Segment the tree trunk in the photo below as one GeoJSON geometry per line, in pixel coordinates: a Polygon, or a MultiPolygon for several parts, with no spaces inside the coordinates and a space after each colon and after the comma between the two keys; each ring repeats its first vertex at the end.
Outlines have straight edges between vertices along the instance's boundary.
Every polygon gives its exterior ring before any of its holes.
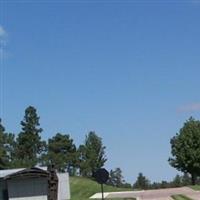
{"type": "Polygon", "coordinates": [[[195,174],[191,174],[191,177],[192,185],[195,185],[196,183],[196,175],[195,174]]]}

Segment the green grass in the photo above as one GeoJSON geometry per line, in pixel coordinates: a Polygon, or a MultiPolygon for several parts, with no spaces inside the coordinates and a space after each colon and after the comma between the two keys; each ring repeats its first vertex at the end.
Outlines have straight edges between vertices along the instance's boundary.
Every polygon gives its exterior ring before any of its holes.
{"type": "Polygon", "coordinates": [[[189,187],[192,189],[198,191],[200,191],[200,185],[194,185],[189,187]]]}
{"type": "Polygon", "coordinates": [[[174,195],[171,197],[175,200],[192,200],[192,199],[183,195],[174,195]]]}
{"type": "MultiPolygon", "coordinates": [[[[70,177],[70,184],[71,196],[71,200],[89,200],[89,197],[96,193],[101,192],[101,188],[99,184],[96,183],[96,182],[86,178],[78,177],[70,177]]],[[[123,188],[118,188],[110,186],[104,185],[104,191],[107,192],[127,191],[129,190],[131,189],[123,188]]],[[[116,199],[119,200],[121,199],[116,199]]]]}

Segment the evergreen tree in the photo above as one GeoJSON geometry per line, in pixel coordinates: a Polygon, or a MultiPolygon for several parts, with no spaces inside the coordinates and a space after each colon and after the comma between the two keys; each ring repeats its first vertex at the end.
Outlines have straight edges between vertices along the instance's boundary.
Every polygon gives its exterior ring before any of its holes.
{"type": "Polygon", "coordinates": [[[181,187],[182,185],[182,177],[180,175],[176,175],[171,184],[172,187],[181,187]]]}
{"type": "Polygon", "coordinates": [[[5,169],[7,167],[8,163],[8,158],[5,146],[5,129],[3,125],[2,124],[1,117],[0,120],[0,169],[5,169]]]}
{"type": "Polygon", "coordinates": [[[141,173],[139,173],[136,181],[133,186],[134,188],[141,189],[148,189],[150,184],[150,181],[141,173]]]}
{"type": "Polygon", "coordinates": [[[188,173],[184,173],[184,175],[182,177],[182,185],[184,186],[191,185],[191,178],[188,173]]]}
{"type": "Polygon", "coordinates": [[[160,188],[169,188],[171,186],[169,182],[168,184],[168,182],[163,180],[162,182],[161,180],[160,188]]]}
{"type": "Polygon", "coordinates": [[[116,187],[123,187],[123,186],[125,183],[124,178],[122,174],[122,170],[119,168],[114,169],[116,170],[111,170],[110,173],[110,177],[108,181],[108,184],[116,187]]]}
{"type": "Polygon", "coordinates": [[[22,130],[19,134],[16,141],[15,160],[15,164],[16,166],[25,167],[30,167],[34,166],[38,163],[38,159],[40,155],[45,149],[45,142],[41,140],[41,136],[40,135],[42,131],[40,127],[39,118],[37,114],[37,110],[34,107],[30,106],[25,110],[25,115],[23,121],[21,121],[22,130]]]}
{"type": "Polygon", "coordinates": [[[80,145],[78,152],[79,152],[79,160],[80,174],[83,176],[91,177],[93,173],[94,172],[98,169],[104,166],[104,164],[106,161],[107,160],[105,156],[105,146],[103,146],[102,140],[101,138],[97,136],[95,132],[89,132],[89,133],[86,137],[84,145],[80,145]]]}
{"type": "Polygon", "coordinates": [[[68,135],[57,133],[54,137],[48,140],[48,152],[46,158],[46,163],[48,164],[49,162],[54,165],[57,170],[62,172],[67,171],[68,171],[70,175],[74,175],[76,170],[77,164],[77,153],[75,144],[73,143],[73,139],[71,139],[69,135],[68,135]]]}

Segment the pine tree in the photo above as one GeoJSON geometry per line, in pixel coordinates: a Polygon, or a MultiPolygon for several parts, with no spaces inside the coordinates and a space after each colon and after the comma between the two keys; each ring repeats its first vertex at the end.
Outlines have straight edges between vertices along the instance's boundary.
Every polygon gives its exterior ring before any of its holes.
{"type": "Polygon", "coordinates": [[[65,134],[57,133],[54,137],[48,140],[48,152],[46,158],[46,163],[48,164],[50,163],[54,165],[57,170],[63,172],[68,171],[70,175],[74,175],[76,170],[77,164],[77,153],[75,143],[74,145],[73,141],[68,134],[65,134]]]}
{"type": "Polygon", "coordinates": [[[150,181],[141,173],[139,173],[136,181],[133,186],[134,188],[141,189],[148,189],[149,185],[150,185],[150,181]]]}
{"type": "Polygon", "coordinates": [[[41,140],[41,136],[40,135],[42,131],[41,127],[40,129],[39,117],[37,115],[37,111],[34,107],[30,106],[25,110],[25,115],[23,121],[21,121],[22,130],[19,134],[17,138],[16,144],[16,148],[15,159],[16,165],[20,165],[20,167],[30,167],[35,166],[38,162],[39,155],[44,151],[45,146],[45,142],[41,140]]]}
{"type": "Polygon", "coordinates": [[[83,176],[91,177],[93,173],[94,172],[98,169],[104,166],[104,165],[107,160],[105,154],[105,146],[103,146],[102,140],[101,138],[97,136],[95,132],[89,132],[89,133],[86,137],[84,145],[80,145],[79,149],[80,167],[80,174],[83,176]]]}
{"type": "Polygon", "coordinates": [[[8,157],[6,152],[5,143],[5,129],[3,125],[2,124],[1,117],[0,120],[0,169],[5,169],[8,163],[8,157]]]}
{"type": "Polygon", "coordinates": [[[14,152],[15,150],[15,135],[11,133],[6,133],[5,130],[4,126],[2,125],[1,118],[0,119],[0,169],[2,169],[11,168],[16,167],[12,165],[14,152]]]}
{"type": "Polygon", "coordinates": [[[182,177],[180,175],[176,175],[171,184],[173,187],[178,187],[182,186],[182,177]]]}
{"type": "Polygon", "coordinates": [[[122,170],[119,168],[114,169],[116,170],[111,170],[110,173],[110,177],[108,181],[108,184],[116,187],[123,187],[125,183],[124,178],[122,174],[122,170]]]}
{"type": "Polygon", "coordinates": [[[191,178],[188,173],[184,173],[182,177],[182,185],[184,186],[191,185],[191,178]]]}

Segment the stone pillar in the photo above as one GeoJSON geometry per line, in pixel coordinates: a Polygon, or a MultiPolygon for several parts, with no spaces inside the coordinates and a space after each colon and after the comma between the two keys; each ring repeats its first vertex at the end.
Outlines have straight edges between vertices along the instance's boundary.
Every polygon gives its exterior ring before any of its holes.
{"type": "Polygon", "coordinates": [[[48,183],[48,200],[58,200],[58,178],[56,172],[56,171],[53,165],[51,166],[49,166],[48,169],[49,174],[48,183]]]}

